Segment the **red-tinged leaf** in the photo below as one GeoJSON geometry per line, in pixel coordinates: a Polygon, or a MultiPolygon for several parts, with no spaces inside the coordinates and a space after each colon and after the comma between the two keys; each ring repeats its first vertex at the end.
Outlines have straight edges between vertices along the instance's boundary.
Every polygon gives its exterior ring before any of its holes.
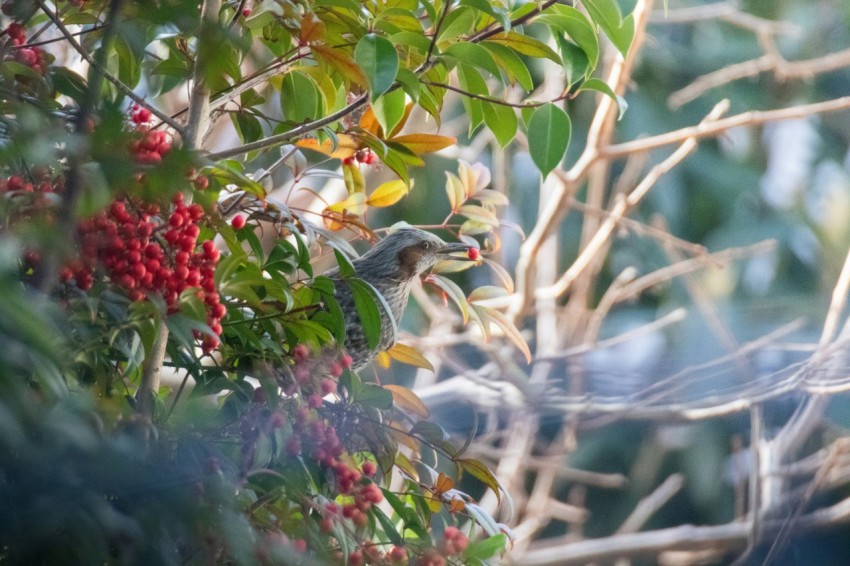
{"type": "Polygon", "coordinates": [[[493,226],[498,226],[499,222],[498,218],[490,211],[480,206],[467,204],[460,207],[457,212],[466,217],[477,222],[493,226]]]}
{"type": "Polygon", "coordinates": [[[446,294],[457,306],[461,312],[464,324],[468,322],[470,315],[469,303],[467,301],[465,295],[458,285],[446,278],[434,274],[431,281],[438,287],[443,290],[446,294]]]}
{"type": "Polygon", "coordinates": [[[506,296],[508,293],[504,288],[493,286],[483,286],[474,290],[468,297],[468,301],[471,303],[493,299],[506,296]]]}
{"type": "Polygon", "coordinates": [[[467,473],[478,479],[494,492],[499,502],[501,501],[501,486],[498,480],[489,468],[478,460],[472,459],[456,459],[455,463],[459,465],[462,470],[467,473]]]}
{"type": "Polygon", "coordinates": [[[418,351],[414,348],[408,345],[397,343],[386,352],[395,360],[405,364],[420,368],[429,370],[433,372],[434,368],[430,362],[418,351]]]}
{"type": "Polygon", "coordinates": [[[504,333],[525,356],[527,363],[531,362],[532,356],[528,345],[518,328],[501,312],[495,309],[478,305],[472,305],[475,310],[480,314],[484,310],[488,318],[501,329],[504,333]]]}
{"type": "Polygon", "coordinates": [[[450,172],[446,172],[447,179],[446,184],[446,190],[449,200],[452,212],[456,212],[461,205],[465,202],[466,196],[461,179],[452,173],[450,172]]]}
{"type": "Polygon", "coordinates": [[[458,172],[458,176],[462,183],[464,191],[466,197],[476,196],[478,192],[490,184],[491,178],[491,174],[488,168],[482,163],[478,163],[470,164],[463,160],[459,160],[458,172]]]}
{"type": "Polygon", "coordinates": [[[561,65],[561,60],[555,51],[540,41],[526,35],[511,31],[507,31],[492,36],[487,40],[507,46],[521,54],[537,58],[547,58],[561,65]]]}
{"type": "MultiPolygon", "coordinates": [[[[380,208],[390,206],[396,203],[410,192],[410,188],[403,181],[397,179],[384,183],[374,190],[367,200],[367,205],[380,208]]],[[[411,185],[414,183],[411,180],[411,185]]]]}
{"type": "Polygon", "coordinates": [[[346,134],[337,134],[335,144],[333,140],[326,140],[320,143],[314,138],[305,138],[295,143],[299,147],[319,152],[326,156],[338,159],[345,159],[353,156],[361,146],[355,138],[346,134]]]}
{"type": "Polygon", "coordinates": [[[410,134],[394,137],[391,141],[402,144],[415,154],[420,155],[435,152],[453,145],[457,144],[457,139],[453,137],[430,134],[423,134],[410,134]]]}
{"type": "Polygon", "coordinates": [[[417,395],[411,390],[401,386],[389,384],[383,387],[392,393],[395,405],[406,412],[426,419],[430,414],[427,407],[417,395]]]}
{"type": "Polygon", "coordinates": [[[483,258],[484,263],[491,267],[502,283],[509,294],[511,294],[515,291],[514,283],[510,274],[504,267],[497,262],[486,258],[483,258]]]}
{"type": "Polygon", "coordinates": [[[367,86],[367,80],[361,69],[350,55],[344,51],[329,46],[321,43],[312,46],[313,53],[321,62],[334,69],[350,83],[356,84],[362,86],[367,86]]]}
{"type": "Polygon", "coordinates": [[[358,193],[365,194],[365,180],[362,171],[356,163],[348,163],[343,165],[343,176],[345,185],[348,192],[351,195],[358,193]]]}
{"type": "Polygon", "coordinates": [[[300,42],[303,44],[308,44],[313,42],[322,40],[325,33],[325,25],[313,12],[305,12],[302,16],[299,37],[300,42]]]}
{"type": "Polygon", "coordinates": [[[489,311],[492,310],[482,306],[473,304],[469,304],[470,310],[470,316],[479,326],[482,332],[482,335],[485,342],[489,342],[490,338],[490,322],[489,311]],[[475,318],[471,317],[472,313],[475,313],[475,318]]]}

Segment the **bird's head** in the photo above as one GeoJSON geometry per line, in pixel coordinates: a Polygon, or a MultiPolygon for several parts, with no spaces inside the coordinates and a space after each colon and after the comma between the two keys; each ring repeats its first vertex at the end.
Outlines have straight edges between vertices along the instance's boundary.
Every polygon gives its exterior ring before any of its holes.
{"type": "Polygon", "coordinates": [[[429,270],[439,261],[454,252],[467,252],[472,246],[462,243],[447,243],[435,235],[416,228],[400,228],[391,233],[354,263],[359,276],[364,277],[368,275],[405,281],[411,280],[429,270]]]}

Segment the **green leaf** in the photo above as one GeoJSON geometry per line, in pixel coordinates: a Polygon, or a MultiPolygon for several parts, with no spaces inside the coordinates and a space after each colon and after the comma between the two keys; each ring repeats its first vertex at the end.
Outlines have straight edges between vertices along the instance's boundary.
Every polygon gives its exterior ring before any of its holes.
{"type": "Polygon", "coordinates": [[[57,92],[69,97],[77,103],[81,103],[88,94],[88,88],[85,79],[78,74],[65,67],[59,67],[51,66],[49,70],[54,86],[57,92]]]}
{"type": "Polygon", "coordinates": [[[601,28],[624,57],[627,55],[634,33],[634,18],[630,15],[623,20],[619,6],[615,0],[583,0],[582,3],[595,23],[601,28]]]}
{"type": "Polygon", "coordinates": [[[297,71],[287,72],[283,79],[280,94],[281,108],[285,117],[289,121],[297,123],[315,119],[320,114],[321,108],[320,100],[321,96],[315,83],[306,75],[297,71]]]}
{"type": "Polygon", "coordinates": [[[385,133],[385,137],[389,137],[389,133],[401,120],[405,111],[405,104],[406,100],[404,91],[401,89],[396,89],[377,98],[372,104],[374,114],[385,133]]]}
{"type": "Polygon", "coordinates": [[[533,81],[527,67],[520,57],[511,49],[501,44],[487,41],[485,41],[480,44],[489,51],[497,63],[508,78],[511,83],[515,82],[519,83],[524,90],[529,91],[533,89],[533,81]]]}
{"type": "Polygon", "coordinates": [[[478,540],[471,543],[467,548],[463,554],[463,558],[467,560],[487,560],[506,550],[508,541],[507,537],[504,533],[500,533],[482,540],[478,540]]]}
{"type": "Polygon", "coordinates": [[[478,44],[465,42],[459,42],[452,44],[442,52],[444,55],[459,62],[467,63],[479,68],[487,71],[496,78],[501,76],[499,68],[492,56],[485,48],[478,44]]]}
{"type": "Polygon", "coordinates": [[[496,103],[482,102],[484,122],[493,133],[501,148],[503,148],[514,139],[518,125],[516,114],[514,108],[496,103]]]}
{"type": "Polygon", "coordinates": [[[560,35],[555,38],[561,52],[563,63],[562,62],[568,85],[571,86],[577,82],[586,78],[592,73],[592,68],[585,52],[576,44],[560,35]]]}
{"type": "Polygon", "coordinates": [[[528,123],[528,131],[534,134],[528,136],[529,149],[532,159],[545,178],[563,159],[570,141],[571,131],[571,124],[568,115],[560,108],[551,103],[547,103],[535,110],[528,123]]]}
{"type": "Polygon", "coordinates": [[[584,51],[592,68],[596,67],[599,54],[599,47],[598,38],[593,26],[583,13],[569,6],[556,5],[552,7],[555,13],[547,13],[538,17],[533,21],[545,23],[554,31],[563,32],[584,51]]]}
{"type": "Polygon", "coordinates": [[[379,507],[376,506],[372,508],[372,512],[377,519],[386,535],[392,543],[398,546],[402,546],[404,544],[404,540],[400,533],[397,530],[392,522],[379,507]]]}
{"type": "Polygon", "coordinates": [[[549,47],[545,44],[531,37],[511,31],[507,32],[502,32],[491,37],[489,41],[501,44],[511,48],[517,52],[531,57],[542,58],[547,58],[559,64],[561,63],[559,56],[549,47]]]}
{"type": "Polygon", "coordinates": [[[355,61],[361,68],[366,76],[370,88],[372,101],[388,90],[395,80],[399,67],[399,61],[398,54],[393,44],[385,38],[374,34],[366,34],[357,44],[354,54],[355,61]]]}
{"type": "Polygon", "coordinates": [[[460,6],[468,6],[490,16],[500,23],[500,24],[505,30],[509,30],[511,27],[511,20],[506,10],[501,7],[498,3],[492,3],[487,0],[461,0],[459,3],[460,6]]]}
{"type": "Polygon", "coordinates": [[[263,130],[259,120],[252,113],[244,111],[230,112],[231,119],[242,142],[245,143],[254,141],[258,139],[262,136],[263,130]]]}
{"type": "MultiPolygon", "coordinates": [[[[463,63],[459,63],[457,67],[457,75],[461,89],[468,93],[487,96],[489,95],[489,91],[485,82],[478,71],[470,65],[463,63]]],[[[481,101],[467,96],[462,96],[461,100],[469,120],[469,133],[470,135],[480,126],[484,119],[481,101]]]]}
{"type": "Polygon", "coordinates": [[[348,278],[353,277],[356,275],[354,267],[349,258],[338,249],[334,248],[334,252],[339,269],[341,279],[342,278],[348,278]]]}
{"type": "Polygon", "coordinates": [[[582,83],[579,91],[590,90],[600,92],[608,96],[616,102],[617,102],[619,109],[618,120],[622,118],[629,105],[624,98],[616,95],[607,83],[597,78],[590,78],[582,83]]]}
{"type": "Polygon", "coordinates": [[[133,88],[138,84],[141,77],[141,67],[139,61],[131,47],[125,39],[119,35],[115,40],[113,46],[118,57],[118,76],[121,81],[129,87],[133,88]]]}
{"type": "Polygon", "coordinates": [[[388,410],[392,408],[393,402],[393,398],[391,392],[376,384],[365,383],[355,399],[357,403],[383,410],[388,410]]]}
{"type": "MultiPolygon", "coordinates": [[[[382,319],[380,311],[377,305],[377,300],[371,286],[359,279],[351,278],[346,281],[350,287],[355,305],[362,327],[369,348],[376,348],[380,340],[382,328],[382,319]]],[[[390,406],[392,398],[390,393],[390,406]]]]}

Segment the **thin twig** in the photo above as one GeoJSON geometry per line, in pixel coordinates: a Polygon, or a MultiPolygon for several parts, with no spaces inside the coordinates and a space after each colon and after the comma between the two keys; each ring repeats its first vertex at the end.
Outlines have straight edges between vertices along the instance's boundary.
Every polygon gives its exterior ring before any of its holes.
{"type": "Polygon", "coordinates": [[[167,124],[182,136],[183,132],[182,126],[166,114],[150,104],[142,97],[138,95],[107,69],[104,63],[92,57],[62,22],[58,15],[49,8],[43,0],[35,0],[41,9],[56,26],[67,40],[74,50],[90,65],[100,74],[126,96],[141,106],[147,109],[161,120],[167,124]]]}

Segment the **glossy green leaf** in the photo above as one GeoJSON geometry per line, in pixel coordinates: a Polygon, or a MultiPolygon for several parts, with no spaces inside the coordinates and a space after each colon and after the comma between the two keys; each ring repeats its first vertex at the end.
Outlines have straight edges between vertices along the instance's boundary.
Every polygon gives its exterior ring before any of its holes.
{"type": "Polygon", "coordinates": [[[281,108],[286,119],[291,122],[299,123],[316,118],[320,112],[320,100],[321,96],[314,82],[306,75],[298,71],[290,71],[283,78],[280,94],[281,108]]]}
{"type": "Polygon", "coordinates": [[[589,90],[593,90],[604,94],[617,102],[619,110],[618,120],[622,118],[628,107],[628,104],[623,97],[617,96],[606,82],[596,78],[591,78],[582,83],[579,91],[589,90]]]}
{"type": "Polygon", "coordinates": [[[401,89],[396,89],[378,97],[372,104],[374,114],[385,133],[391,132],[404,116],[406,100],[404,91],[401,89]]]}
{"type": "MultiPolygon", "coordinates": [[[[486,83],[477,70],[470,65],[461,62],[457,67],[457,74],[460,87],[463,91],[473,94],[488,96],[489,92],[486,83]]],[[[467,115],[469,122],[469,131],[470,135],[480,126],[484,119],[482,105],[480,100],[469,96],[462,96],[461,100],[467,115]]]]}
{"type": "Polygon", "coordinates": [[[484,121],[487,126],[493,133],[501,148],[503,148],[514,139],[518,125],[515,109],[509,106],[502,105],[495,103],[485,102],[482,104],[484,121]]]}
{"type": "Polygon", "coordinates": [[[634,18],[630,15],[624,19],[616,0],[583,0],[582,3],[590,15],[592,20],[601,28],[624,57],[627,55],[634,33],[634,18]]]}
{"type": "Polygon", "coordinates": [[[474,66],[480,69],[488,71],[492,76],[497,77],[501,76],[500,70],[492,56],[485,48],[478,44],[466,42],[452,43],[442,54],[458,62],[466,63],[474,66]]]}
{"type": "Polygon", "coordinates": [[[494,557],[498,554],[507,551],[508,538],[504,533],[500,533],[481,540],[472,541],[463,554],[464,560],[478,560],[483,561],[494,557]]]}
{"type": "Polygon", "coordinates": [[[545,178],[563,159],[570,141],[571,131],[571,123],[567,114],[560,108],[548,102],[534,111],[528,123],[528,131],[534,134],[528,136],[529,148],[532,159],[545,178]]]}
{"type": "MultiPolygon", "coordinates": [[[[344,283],[349,285],[355,305],[356,310],[362,326],[369,348],[376,348],[380,339],[382,328],[382,319],[375,294],[371,286],[359,279],[351,278],[344,283]]],[[[390,393],[390,404],[392,399],[390,393]]]]}
{"type": "Polygon", "coordinates": [[[354,58],[366,76],[371,94],[372,101],[388,90],[395,80],[399,67],[399,61],[398,54],[393,44],[386,38],[373,34],[367,34],[361,38],[355,49],[354,58]]]}
{"type": "Polygon", "coordinates": [[[554,13],[545,13],[534,20],[543,23],[549,26],[552,30],[564,33],[584,51],[592,67],[595,68],[598,60],[599,52],[598,38],[593,26],[583,13],[569,6],[555,5],[553,9],[554,13]]]}
{"type": "Polygon", "coordinates": [[[484,41],[480,44],[489,51],[498,65],[505,74],[511,83],[517,82],[524,90],[529,91],[533,89],[533,82],[529,70],[525,64],[515,51],[501,44],[487,41],[484,41]]]}

